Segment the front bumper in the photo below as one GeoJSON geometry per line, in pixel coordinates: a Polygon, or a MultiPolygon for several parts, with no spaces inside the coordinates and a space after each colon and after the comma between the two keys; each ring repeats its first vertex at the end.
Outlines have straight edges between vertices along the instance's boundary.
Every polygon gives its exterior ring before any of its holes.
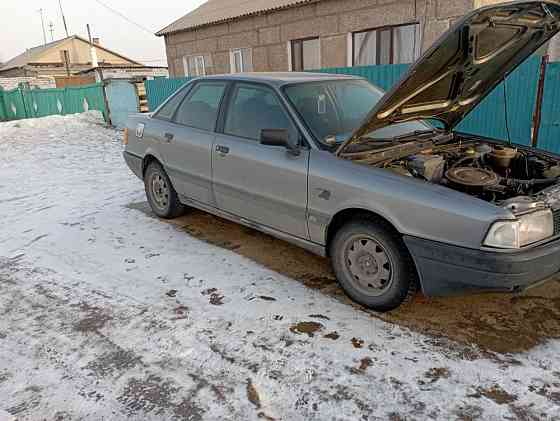
{"type": "Polygon", "coordinates": [[[445,296],[481,292],[518,292],[546,280],[560,271],[560,238],[526,250],[511,252],[494,252],[469,249],[409,236],[405,236],[404,240],[415,262],[419,275],[423,293],[428,296],[445,296]]]}

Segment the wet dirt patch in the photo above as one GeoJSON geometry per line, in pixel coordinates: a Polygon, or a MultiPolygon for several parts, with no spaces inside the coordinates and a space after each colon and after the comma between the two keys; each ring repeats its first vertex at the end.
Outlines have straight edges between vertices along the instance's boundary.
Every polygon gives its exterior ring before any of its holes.
{"type": "Polygon", "coordinates": [[[167,296],[171,298],[175,298],[177,294],[178,291],[174,289],[168,291],[164,294],[167,296]]]}
{"type": "MultiPolygon", "coordinates": [[[[233,243],[235,252],[275,271],[301,282],[308,287],[318,290],[373,316],[436,338],[444,337],[463,344],[474,344],[484,350],[501,353],[513,353],[527,351],[549,339],[560,338],[560,276],[521,295],[505,294],[485,294],[471,296],[435,299],[425,297],[420,294],[409,304],[389,313],[381,314],[366,309],[350,301],[339,287],[327,259],[312,254],[302,249],[249,228],[221,219],[200,211],[194,210],[188,214],[171,222],[195,237],[212,244],[230,249],[233,243]]],[[[147,204],[137,205],[133,207],[151,215],[147,204]]]]}
{"type": "Polygon", "coordinates": [[[367,357],[364,358],[360,360],[360,364],[358,368],[358,370],[362,371],[362,372],[367,370],[367,368],[372,366],[373,365],[373,361],[371,358],[367,357]]]}
{"type": "Polygon", "coordinates": [[[213,305],[222,305],[224,304],[223,300],[224,296],[220,294],[216,288],[210,288],[205,290],[200,293],[204,296],[209,296],[209,303],[213,305]]]}
{"type": "Polygon", "coordinates": [[[356,339],[355,337],[351,339],[351,342],[354,348],[358,349],[363,348],[364,344],[364,340],[357,338],[356,339]]]}
{"type": "Polygon", "coordinates": [[[106,353],[86,365],[85,368],[92,371],[99,377],[104,377],[115,374],[119,374],[141,363],[141,359],[133,351],[121,349],[118,349],[117,351],[106,353]]]}
{"type": "Polygon", "coordinates": [[[172,408],[174,397],[180,389],[170,381],[165,380],[158,376],[151,374],[144,379],[134,378],[129,380],[122,393],[117,399],[121,403],[128,409],[131,414],[140,411],[148,413],[153,412],[158,415],[172,408]]]}
{"type": "Polygon", "coordinates": [[[324,335],[323,337],[328,339],[337,340],[340,338],[340,335],[335,331],[329,333],[324,335]]]}
{"type": "Polygon", "coordinates": [[[495,385],[489,388],[483,388],[479,387],[475,393],[468,397],[479,398],[484,397],[493,401],[497,404],[501,405],[513,403],[517,400],[517,396],[510,394],[498,385],[495,385]]]}
{"type": "Polygon", "coordinates": [[[484,411],[480,407],[472,405],[461,405],[454,411],[458,421],[473,421],[482,419],[484,411]]]}
{"type": "Polygon", "coordinates": [[[313,314],[308,316],[308,317],[313,318],[326,320],[330,320],[331,319],[327,316],[320,314],[313,314]]]}
{"type": "Polygon", "coordinates": [[[190,309],[186,306],[180,305],[173,310],[174,315],[176,315],[171,319],[174,320],[183,320],[188,318],[190,309]]]}
{"type": "MultiPolygon", "coordinates": [[[[428,383],[434,383],[441,379],[448,379],[450,376],[450,372],[447,368],[443,367],[438,367],[440,368],[432,368],[425,373],[424,376],[428,381],[428,383]]],[[[420,384],[424,384],[427,383],[423,380],[419,381],[420,384]]]]}
{"type": "Polygon", "coordinates": [[[290,327],[290,332],[297,334],[305,334],[309,336],[309,337],[313,337],[315,333],[323,329],[323,325],[321,323],[310,321],[305,322],[300,322],[290,327]]]}
{"type": "Polygon", "coordinates": [[[268,301],[273,302],[271,301],[276,301],[276,298],[267,296],[260,295],[255,298],[257,298],[261,300],[268,301]]]}
{"type": "Polygon", "coordinates": [[[533,392],[547,399],[551,402],[557,405],[560,405],[560,383],[555,383],[552,385],[546,383],[539,386],[532,385],[528,387],[529,391],[533,392]]]}
{"type": "Polygon", "coordinates": [[[79,306],[80,312],[85,314],[79,321],[74,324],[74,330],[83,333],[98,333],[111,319],[112,321],[112,316],[102,309],[82,302],[79,306]]]}

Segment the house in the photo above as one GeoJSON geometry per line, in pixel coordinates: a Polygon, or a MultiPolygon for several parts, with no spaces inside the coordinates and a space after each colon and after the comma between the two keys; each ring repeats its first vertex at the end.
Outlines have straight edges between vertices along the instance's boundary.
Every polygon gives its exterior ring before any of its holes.
{"type": "Polygon", "coordinates": [[[98,79],[100,74],[103,76],[103,79],[151,79],[161,77],[169,77],[168,68],[165,66],[141,66],[133,65],[129,66],[121,65],[113,66],[105,64],[101,64],[97,67],[94,67],[78,72],[77,75],[84,76],[90,76],[98,79]]]}
{"type": "MultiPolygon", "coordinates": [[[[0,70],[0,77],[57,76],[66,76],[92,68],[91,47],[87,40],[77,35],[73,35],[50,43],[32,48],[4,63],[0,70]]],[[[143,67],[141,63],[126,57],[101,45],[98,38],[93,38],[99,66],[126,67],[136,66],[143,67]]]]}
{"type": "MultiPolygon", "coordinates": [[[[458,18],[474,9],[501,0],[250,0],[209,0],[198,8],[159,31],[156,35],[164,37],[170,75],[175,77],[247,71],[298,71],[332,67],[406,63],[413,62],[458,18]]],[[[554,43],[549,49],[555,58],[560,52],[559,42],[554,43]]]]}

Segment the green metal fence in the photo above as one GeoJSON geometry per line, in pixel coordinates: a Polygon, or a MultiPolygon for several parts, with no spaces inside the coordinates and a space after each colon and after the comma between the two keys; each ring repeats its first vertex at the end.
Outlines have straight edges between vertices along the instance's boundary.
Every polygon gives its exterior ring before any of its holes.
{"type": "Polygon", "coordinates": [[[105,105],[103,94],[103,85],[99,83],[91,85],[76,87],[70,87],[59,89],[31,89],[19,88],[9,91],[4,91],[0,92],[0,120],[15,120],[29,118],[42,117],[50,115],[63,115],[79,113],[90,110],[97,110],[103,113],[107,121],[107,111],[105,105]]]}
{"type": "Polygon", "coordinates": [[[357,76],[363,77],[373,84],[387,91],[395,85],[402,78],[409,68],[409,64],[397,64],[395,65],[360,66],[349,67],[327,68],[313,71],[313,72],[341,74],[357,76]]]}
{"type": "Polygon", "coordinates": [[[149,110],[153,111],[182,86],[193,78],[178,78],[174,79],[159,78],[152,80],[148,80],[144,83],[148,101],[149,110]]]}

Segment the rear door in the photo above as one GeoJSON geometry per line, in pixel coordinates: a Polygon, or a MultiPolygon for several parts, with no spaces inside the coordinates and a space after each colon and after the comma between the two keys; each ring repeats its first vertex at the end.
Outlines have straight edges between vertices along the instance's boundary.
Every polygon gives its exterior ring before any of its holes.
{"type": "Polygon", "coordinates": [[[221,209],[246,219],[304,239],[308,238],[306,215],[307,209],[307,178],[309,158],[309,149],[303,146],[299,156],[288,153],[287,148],[261,145],[259,142],[262,129],[288,129],[291,136],[302,137],[286,110],[280,98],[274,90],[267,85],[239,82],[232,87],[223,120],[223,133],[218,133],[215,140],[212,157],[213,173],[213,187],[217,205],[221,209]]]}
{"type": "Polygon", "coordinates": [[[177,192],[191,199],[205,204],[214,205],[211,182],[211,171],[212,147],[215,136],[215,128],[219,109],[227,84],[222,81],[200,81],[194,85],[178,107],[162,135],[162,152],[164,156],[167,171],[177,192]]]}

